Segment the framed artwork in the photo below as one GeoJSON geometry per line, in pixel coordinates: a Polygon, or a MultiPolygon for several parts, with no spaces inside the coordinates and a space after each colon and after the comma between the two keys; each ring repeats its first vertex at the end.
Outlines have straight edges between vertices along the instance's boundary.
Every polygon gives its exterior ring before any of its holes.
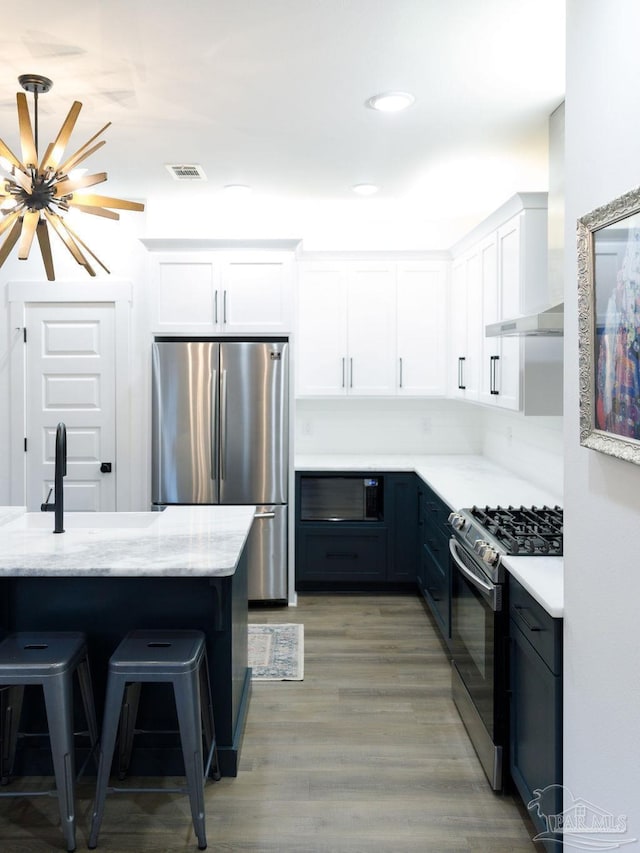
{"type": "Polygon", "coordinates": [[[580,218],[577,227],[578,261],[580,442],[584,446],[640,465],[640,187],[624,195],[580,218]]]}

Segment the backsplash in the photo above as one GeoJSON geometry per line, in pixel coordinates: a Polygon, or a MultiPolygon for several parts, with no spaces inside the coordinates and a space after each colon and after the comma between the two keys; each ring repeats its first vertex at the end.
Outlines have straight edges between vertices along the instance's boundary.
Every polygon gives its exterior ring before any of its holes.
{"type": "Polygon", "coordinates": [[[503,412],[453,400],[398,399],[392,400],[353,399],[296,400],[295,448],[296,454],[375,454],[481,454],[523,478],[552,492],[560,499],[563,493],[563,437],[561,417],[525,417],[517,413],[503,412]]]}
{"type": "Polygon", "coordinates": [[[347,400],[296,400],[295,449],[298,454],[334,453],[433,454],[474,454],[482,452],[481,413],[479,409],[456,401],[443,400],[405,399],[383,400],[351,398],[347,400]]]}
{"type": "Polygon", "coordinates": [[[564,464],[563,435],[563,417],[524,417],[520,414],[483,409],[481,429],[482,433],[482,454],[493,461],[533,483],[549,490],[561,498],[563,494],[564,464]]]}

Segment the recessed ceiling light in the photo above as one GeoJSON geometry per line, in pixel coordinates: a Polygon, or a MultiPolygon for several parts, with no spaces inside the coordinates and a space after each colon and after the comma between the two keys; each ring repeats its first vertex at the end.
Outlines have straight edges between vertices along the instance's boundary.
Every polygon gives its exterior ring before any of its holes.
{"type": "Polygon", "coordinates": [[[251,194],[252,190],[250,186],[238,184],[230,184],[224,186],[224,190],[225,194],[231,197],[235,197],[240,198],[248,196],[251,194]]]}
{"type": "Polygon", "coordinates": [[[366,106],[372,109],[384,112],[397,112],[405,109],[411,105],[415,100],[414,96],[407,92],[392,91],[378,94],[371,97],[365,102],[366,106]]]}
{"type": "Polygon", "coordinates": [[[363,196],[369,196],[373,195],[379,191],[379,187],[377,185],[366,183],[363,183],[352,186],[352,190],[357,194],[363,196]]]}

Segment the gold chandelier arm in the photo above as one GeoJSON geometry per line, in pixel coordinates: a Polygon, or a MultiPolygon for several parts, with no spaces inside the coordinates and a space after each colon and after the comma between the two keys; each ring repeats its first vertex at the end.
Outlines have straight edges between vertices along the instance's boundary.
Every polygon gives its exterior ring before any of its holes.
{"type": "Polygon", "coordinates": [[[23,168],[22,164],[4,142],[0,138],[0,156],[3,157],[11,163],[15,167],[19,169],[23,168]]]}
{"type": "Polygon", "coordinates": [[[75,209],[88,214],[96,215],[113,220],[120,220],[120,215],[114,211],[99,207],[90,207],[77,203],[73,205],[75,209]]]}
{"type": "Polygon", "coordinates": [[[37,169],[38,159],[32,126],[28,108],[27,99],[24,93],[16,93],[20,138],[23,163],[28,167],[37,169]]]}
{"type": "Polygon", "coordinates": [[[90,207],[101,207],[121,209],[136,211],[144,211],[145,205],[141,203],[94,194],[84,194],[77,197],[72,196],[68,203],[73,206],[78,205],[82,205],[90,207]]]}
{"type": "Polygon", "coordinates": [[[6,260],[18,239],[21,231],[21,222],[16,218],[10,231],[0,249],[0,266],[2,266],[6,260]]]}
{"type": "Polygon", "coordinates": [[[58,198],[73,192],[78,189],[85,187],[90,187],[107,180],[107,173],[104,172],[91,175],[84,176],[74,180],[70,179],[65,180],[55,185],[55,193],[58,198]]]}
{"type": "Polygon", "coordinates": [[[107,273],[110,274],[110,270],[106,266],[95,254],[89,247],[65,221],[64,226],[75,241],[82,246],[107,273]]]}
{"type": "Polygon", "coordinates": [[[58,167],[59,173],[66,173],[100,147],[106,143],[106,140],[103,140],[86,153],[86,149],[112,124],[109,122],[96,133],[68,159],[58,167]]]}
{"type": "Polygon", "coordinates": [[[40,166],[40,171],[44,172],[49,167],[57,169],[78,117],[82,105],[79,101],[74,101],[53,145],[52,149],[48,155],[43,161],[40,166]]]}
{"type": "Polygon", "coordinates": [[[56,214],[52,213],[45,209],[44,213],[47,220],[52,226],[58,235],[62,240],[74,258],[80,265],[84,267],[91,276],[95,276],[95,272],[76,244],[61,218],[56,214]]]}
{"type": "Polygon", "coordinates": [[[78,166],[100,148],[106,144],[105,139],[80,155],[73,158],[58,169],[59,174],[63,174],[67,173],[78,166]]]}
{"type": "Polygon", "coordinates": [[[16,168],[12,170],[10,180],[17,184],[29,195],[32,193],[32,180],[20,169],[16,168]]]}
{"type": "Polygon", "coordinates": [[[29,254],[40,216],[38,211],[29,211],[24,214],[22,220],[21,235],[18,250],[18,258],[22,260],[28,259],[29,254]]]}
{"type": "Polygon", "coordinates": [[[55,276],[51,248],[47,223],[44,219],[40,219],[37,224],[36,232],[41,253],[48,281],[55,281],[55,276]]]}
{"type": "Polygon", "coordinates": [[[19,216],[19,212],[15,211],[7,215],[5,219],[0,222],[0,235],[10,228],[19,216]]]}

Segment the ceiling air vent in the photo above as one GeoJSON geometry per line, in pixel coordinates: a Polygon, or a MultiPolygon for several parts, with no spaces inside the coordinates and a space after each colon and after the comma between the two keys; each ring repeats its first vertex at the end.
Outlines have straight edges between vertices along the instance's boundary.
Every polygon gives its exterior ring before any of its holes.
{"type": "Polygon", "coordinates": [[[196,164],[167,164],[166,167],[169,172],[176,181],[207,181],[206,176],[202,167],[196,164]]]}

